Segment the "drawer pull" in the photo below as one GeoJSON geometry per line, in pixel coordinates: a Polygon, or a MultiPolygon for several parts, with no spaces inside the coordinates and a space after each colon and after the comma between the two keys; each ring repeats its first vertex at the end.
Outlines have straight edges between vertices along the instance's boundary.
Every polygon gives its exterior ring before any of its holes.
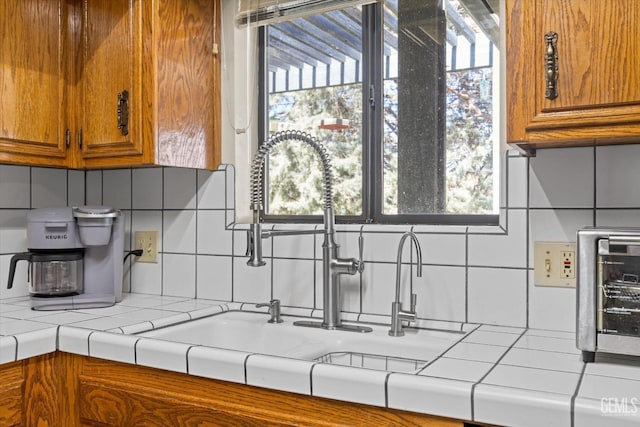
{"type": "Polygon", "coordinates": [[[117,119],[118,127],[122,135],[124,136],[128,135],[129,131],[128,125],[129,123],[129,94],[127,90],[123,90],[120,94],[119,92],[117,98],[117,119]]]}
{"type": "Polygon", "coordinates": [[[545,50],[545,68],[546,86],[545,97],[548,99],[555,99],[558,95],[557,90],[558,68],[557,40],[558,34],[552,31],[545,34],[546,49],[545,50]]]}

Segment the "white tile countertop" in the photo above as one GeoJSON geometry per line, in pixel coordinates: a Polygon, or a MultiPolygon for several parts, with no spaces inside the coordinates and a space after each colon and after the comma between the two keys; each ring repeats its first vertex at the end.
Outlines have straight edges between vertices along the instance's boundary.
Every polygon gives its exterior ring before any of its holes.
{"type": "MultiPolygon", "coordinates": [[[[165,341],[134,335],[139,332],[232,310],[256,310],[253,304],[126,293],[122,302],[110,308],[45,312],[31,310],[28,297],[0,300],[0,364],[61,350],[67,352],[186,373],[199,376],[293,392],[505,426],[565,426],[569,427],[640,426],[640,361],[629,358],[599,358],[597,363],[583,364],[572,333],[485,325],[459,325],[455,327],[469,332],[415,374],[380,371],[165,341]]],[[[310,311],[283,307],[283,315],[318,316],[310,311]]],[[[376,321],[389,322],[377,316],[376,321]]]]}

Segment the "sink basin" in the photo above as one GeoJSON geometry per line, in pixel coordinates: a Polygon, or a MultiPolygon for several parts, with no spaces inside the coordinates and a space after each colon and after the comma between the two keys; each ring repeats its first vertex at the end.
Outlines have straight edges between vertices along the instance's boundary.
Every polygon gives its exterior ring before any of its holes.
{"type": "Polygon", "coordinates": [[[213,347],[343,365],[398,372],[416,372],[464,336],[464,332],[450,331],[442,331],[406,328],[404,337],[390,337],[388,334],[389,326],[371,325],[374,330],[370,333],[359,333],[293,326],[293,322],[301,319],[297,317],[282,316],[284,322],[279,324],[266,323],[269,317],[266,313],[239,311],[230,311],[200,319],[137,334],[141,336],[196,345],[213,347]]]}

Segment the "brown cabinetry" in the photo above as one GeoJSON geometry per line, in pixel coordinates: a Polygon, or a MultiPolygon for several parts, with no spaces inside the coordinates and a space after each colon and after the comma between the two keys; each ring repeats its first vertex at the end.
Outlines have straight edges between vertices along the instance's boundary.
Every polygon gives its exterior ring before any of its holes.
{"type": "Polygon", "coordinates": [[[0,69],[0,162],[79,168],[100,168],[159,165],[215,169],[220,161],[220,59],[213,49],[219,38],[219,0],[112,0],[34,1],[8,0],[0,3],[0,27],[3,31],[0,69]]]}
{"type": "Polygon", "coordinates": [[[9,162],[25,164],[44,164],[52,166],[65,166],[71,161],[66,144],[66,124],[71,118],[67,109],[70,104],[66,84],[66,76],[72,74],[72,64],[69,60],[70,34],[68,20],[62,16],[73,12],[65,0],[40,0],[30,1],[18,0],[3,0],[0,4],[0,162],[9,162]]]}
{"type": "Polygon", "coordinates": [[[0,425],[5,426],[18,426],[22,424],[22,387],[24,382],[23,375],[22,363],[18,362],[14,362],[0,367],[0,425]]]}
{"type": "Polygon", "coordinates": [[[640,67],[640,11],[635,0],[613,0],[604,2],[599,0],[507,0],[505,13],[507,60],[506,71],[507,141],[531,154],[537,148],[579,145],[597,145],[613,143],[640,143],[640,67]],[[544,36],[553,32],[557,34],[555,45],[544,36]],[[556,92],[547,94],[548,76],[556,92]]]}
{"type": "Polygon", "coordinates": [[[336,425],[363,426],[399,426],[462,427],[464,422],[427,415],[300,395],[197,377],[178,373],[86,357],[61,352],[57,352],[0,367],[0,426],[23,425],[27,426],[72,427],[85,425],[114,427],[139,425],[164,426],[322,426],[336,425]]]}

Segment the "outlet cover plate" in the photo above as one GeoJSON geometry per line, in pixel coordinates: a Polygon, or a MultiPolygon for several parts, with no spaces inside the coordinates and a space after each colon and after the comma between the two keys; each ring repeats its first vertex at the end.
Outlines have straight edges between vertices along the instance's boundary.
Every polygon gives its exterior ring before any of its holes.
{"type": "Polygon", "coordinates": [[[534,242],[534,282],[535,286],[574,288],[576,287],[576,263],[577,255],[575,242],[537,242],[534,242]]]}
{"type": "Polygon", "coordinates": [[[158,241],[158,231],[136,231],[134,235],[134,249],[143,249],[143,253],[140,257],[136,257],[136,262],[157,263],[157,259],[158,251],[157,247],[158,241]]]}

